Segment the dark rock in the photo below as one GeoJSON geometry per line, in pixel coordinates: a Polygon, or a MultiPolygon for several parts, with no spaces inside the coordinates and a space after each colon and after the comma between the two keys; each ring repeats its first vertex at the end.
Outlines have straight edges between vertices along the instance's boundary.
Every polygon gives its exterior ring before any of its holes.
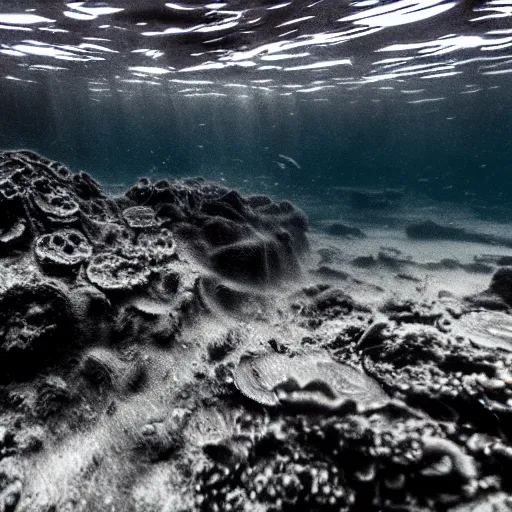
{"type": "Polygon", "coordinates": [[[292,277],[298,273],[299,265],[291,247],[287,246],[276,239],[254,237],[254,238],[229,245],[215,250],[211,255],[211,262],[214,269],[221,274],[230,278],[249,282],[253,284],[268,284],[285,276],[292,277]]]}
{"type": "Polygon", "coordinates": [[[257,209],[271,204],[272,200],[267,196],[261,195],[255,195],[251,196],[247,196],[247,203],[253,208],[257,209]]]}
{"type": "Polygon", "coordinates": [[[69,300],[62,290],[48,283],[18,285],[11,287],[0,296],[0,366],[2,370],[2,380],[25,378],[31,377],[36,370],[51,362],[52,364],[62,358],[64,354],[72,348],[73,342],[73,321],[69,300]]]}
{"type": "Polygon", "coordinates": [[[387,210],[396,208],[400,203],[404,195],[403,189],[372,189],[343,187],[339,187],[334,190],[342,196],[342,197],[347,198],[352,208],[356,210],[387,210]]]}
{"type": "Polygon", "coordinates": [[[406,233],[409,238],[420,240],[446,240],[472,242],[491,245],[502,245],[508,247],[512,247],[512,239],[497,236],[489,234],[471,232],[464,229],[450,226],[444,226],[430,220],[421,223],[409,225],[406,229],[406,233]]]}
{"type": "Polygon", "coordinates": [[[320,277],[329,279],[345,281],[351,278],[351,277],[348,273],[334,269],[326,265],[321,265],[318,269],[311,271],[311,273],[320,277]]]}
{"type": "Polygon", "coordinates": [[[377,265],[377,260],[373,257],[375,256],[369,255],[371,256],[363,256],[354,258],[351,262],[354,266],[362,268],[371,268],[377,265]]]}
{"type": "Polygon", "coordinates": [[[225,203],[220,200],[214,201],[207,201],[202,204],[201,208],[201,212],[209,216],[217,216],[226,219],[241,223],[245,221],[243,214],[234,208],[228,203],[225,203]]]}
{"type": "Polygon", "coordinates": [[[251,230],[233,221],[219,217],[215,217],[212,219],[207,221],[203,227],[204,238],[213,246],[220,246],[232,244],[241,240],[251,234],[251,230]]]}
{"type": "Polygon", "coordinates": [[[349,226],[342,224],[338,223],[334,223],[329,226],[326,230],[328,234],[336,236],[351,238],[366,238],[367,236],[363,231],[358,228],[349,226]]]}
{"type": "Polygon", "coordinates": [[[177,206],[173,204],[168,203],[164,203],[157,208],[156,212],[158,217],[168,220],[172,222],[181,222],[185,220],[186,216],[181,209],[177,206]]]}
{"type": "Polygon", "coordinates": [[[418,278],[412,275],[403,273],[400,273],[395,276],[397,279],[415,282],[421,282],[421,279],[418,278]]]}
{"type": "Polygon", "coordinates": [[[489,292],[493,293],[502,299],[510,306],[512,306],[512,267],[505,267],[497,270],[491,279],[491,283],[489,287],[489,292]]]}

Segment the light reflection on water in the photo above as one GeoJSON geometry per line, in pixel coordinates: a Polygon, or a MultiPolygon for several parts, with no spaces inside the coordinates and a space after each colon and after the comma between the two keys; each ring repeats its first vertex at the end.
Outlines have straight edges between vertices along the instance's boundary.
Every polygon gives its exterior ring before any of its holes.
{"type": "Polygon", "coordinates": [[[142,7],[139,1],[71,2],[61,7],[34,0],[30,7],[15,1],[2,2],[0,9],[0,64],[4,80],[39,81],[42,73],[81,75],[88,79],[91,92],[101,95],[108,92],[111,80],[118,84],[143,83],[174,88],[182,81],[189,81],[195,88],[183,94],[211,94],[213,85],[230,86],[233,77],[251,82],[253,88],[287,94],[284,85],[297,84],[302,93],[314,93],[332,88],[344,88],[394,80],[410,80],[496,76],[512,72],[510,49],[512,45],[512,2],[508,0],[400,0],[392,1],[366,0],[347,2],[332,0],[279,2],[270,0],[177,3],[151,2],[142,7]],[[108,80],[109,87],[98,87],[98,81],[108,80]]]}

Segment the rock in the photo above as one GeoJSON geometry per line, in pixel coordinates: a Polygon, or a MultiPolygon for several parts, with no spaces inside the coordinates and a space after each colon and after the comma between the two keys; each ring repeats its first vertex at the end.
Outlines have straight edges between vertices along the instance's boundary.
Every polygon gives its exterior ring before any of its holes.
{"type": "Polygon", "coordinates": [[[496,295],[502,299],[510,306],[512,306],[512,267],[504,267],[499,269],[498,269],[492,277],[490,285],[488,291],[491,293],[496,295]]]}
{"type": "Polygon", "coordinates": [[[472,242],[491,245],[502,245],[506,247],[512,247],[512,239],[496,236],[490,234],[471,232],[464,229],[450,226],[444,226],[430,220],[424,222],[410,225],[406,228],[406,233],[409,238],[420,240],[446,240],[472,242]]]}
{"type": "Polygon", "coordinates": [[[13,378],[25,378],[31,376],[35,370],[41,367],[46,363],[56,361],[68,350],[72,347],[73,320],[69,300],[62,290],[49,283],[17,284],[5,291],[0,297],[0,366],[2,370],[2,380],[13,378]]]}
{"type": "Polygon", "coordinates": [[[396,208],[400,203],[404,195],[403,189],[372,189],[352,187],[337,187],[333,189],[343,198],[348,199],[350,206],[355,210],[387,210],[396,208]]]}
{"type": "Polygon", "coordinates": [[[367,236],[363,231],[358,228],[349,226],[339,223],[335,223],[330,225],[327,229],[327,233],[331,235],[349,238],[366,238],[367,236]]]}

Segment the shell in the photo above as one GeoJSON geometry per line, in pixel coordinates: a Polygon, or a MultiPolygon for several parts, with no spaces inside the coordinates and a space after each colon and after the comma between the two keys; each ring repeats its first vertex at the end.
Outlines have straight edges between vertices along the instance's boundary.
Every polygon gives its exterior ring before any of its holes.
{"type": "Polygon", "coordinates": [[[284,354],[268,354],[257,357],[246,357],[241,360],[234,374],[235,384],[242,394],[260,404],[270,406],[278,406],[279,400],[275,390],[279,387],[292,382],[295,387],[304,388],[315,388],[317,392],[329,398],[350,399],[366,405],[389,398],[373,379],[353,367],[335,362],[326,356],[317,354],[296,356],[292,358],[284,354]],[[331,389],[332,393],[326,391],[331,389]]]}

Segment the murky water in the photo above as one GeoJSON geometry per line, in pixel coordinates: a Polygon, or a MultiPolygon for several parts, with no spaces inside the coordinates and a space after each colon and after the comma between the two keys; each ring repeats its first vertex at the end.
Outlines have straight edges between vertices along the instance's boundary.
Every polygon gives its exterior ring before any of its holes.
{"type": "Polygon", "coordinates": [[[512,4],[508,1],[371,0],[251,1],[168,3],[131,1],[115,2],[3,2],[0,11],[0,148],[28,147],[88,171],[113,188],[129,184],[140,176],[203,175],[223,180],[239,188],[284,196],[298,189],[324,195],[343,187],[400,187],[438,199],[495,206],[507,204],[512,190],[508,173],[511,152],[509,75],[512,71],[512,4]]]}

